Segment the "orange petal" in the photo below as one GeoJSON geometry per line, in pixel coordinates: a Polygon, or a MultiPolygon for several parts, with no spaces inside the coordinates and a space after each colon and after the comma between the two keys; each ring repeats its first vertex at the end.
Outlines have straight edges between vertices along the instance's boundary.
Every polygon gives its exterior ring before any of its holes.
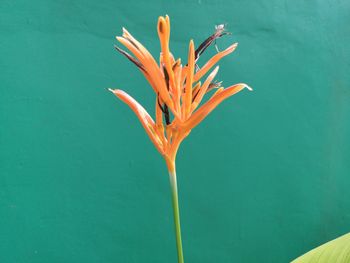
{"type": "Polygon", "coordinates": [[[212,97],[216,96],[217,95],[223,91],[224,89],[224,87],[221,87],[217,89],[215,93],[214,93],[212,97]]]}
{"type": "Polygon", "coordinates": [[[170,36],[170,27],[171,29],[170,24],[170,18],[167,14],[165,18],[169,31],[169,38],[170,36]]]}
{"type": "Polygon", "coordinates": [[[185,90],[183,97],[184,116],[185,120],[189,116],[191,108],[192,98],[192,89],[193,81],[194,65],[195,61],[194,46],[193,40],[191,40],[189,46],[188,61],[188,65],[185,90]]]}
{"type": "Polygon", "coordinates": [[[153,57],[147,49],[139,42],[123,27],[123,37],[117,37],[117,40],[127,47],[133,54],[137,57],[144,67],[148,75],[147,79],[154,88],[156,92],[159,92],[161,97],[173,112],[174,110],[173,103],[170,96],[165,83],[164,79],[160,70],[156,62],[153,57]],[[152,81],[149,80],[152,79],[152,81]]]}
{"type": "Polygon", "coordinates": [[[197,94],[199,91],[201,87],[201,82],[200,81],[198,82],[197,83],[193,89],[192,94],[193,98],[197,96],[197,94]]]}
{"type": "Polygon", "coordinates": [[[163,125],[163,124],[162,113],[163,115],[161,108],[160,108],[161,103],[162,103],[160,98],[158,97],[160,96],[156,96],[155,109],[156,121],[156,125],[163,125]]]}
{"type": "Polygon", "coordinates": [[[241,83],[240,83],[227,88],[215,95],[208,101],[195,112],[190,118],[185,125],[186,125],[188,129],[192,129],[193,128],[201,122],[212,110],[224,100],[229,97],[237,93],[243,89],[247,87],[250,91],[252,89],[251,88],[245,84],[241,83]]]}
{"type": "Polygon", "coordinates": [[[144,64],[146,64],[143,54],[134,46],[124,38],[122,37],[116,37],[116,39],[129,49],[135,56],[139,62],[140,62],[144,69],[145,70],[141,70],[141,71],[144,76],[148,81],[153,89],[156,93],[158,92],[157,87],[154,81],[147,71],[146,73],[146,67],[145,69],[144,64]]]}
{"type": "Polygon", "coordinates": [[[147,112],[138,102],[125,92],[121,90],[115,89],[117,90],[108,89],[131,108],[134,112],[140,121],[146,132],[153,143],[160,153],[163,154],[164,152],[162,148],[163,148],[162,142],[156,132],[156,127],[154,122],[152,118],[147,112]]]}
{"type": "MultiPolygon", "coordinates": [[[[174,70],[174,73],[176,89],[178,90],[178,93],[175,98],[175,107],[177,111],[178,113],[179,111],[179,115],[181,114],[180,97],[181,99],[182,87],[181,80],[182,68],[181,59],[179,59],[174,63],[177,63],[173,66],[174,70]]],[[[179,116],[180,118],[182,117],[180,116],[179,116]]]]}
{"type": "Polygon", "coordinates": [[[202,86],[199,90],[198,93],[195,98],[192,104],[191,108],[191,112],[193,112],[200,103],[206,93],[207,89],[208,89],[209,85],[212,81],[216,75],[219,69],[219,66],[217,66],[211,73],[206,80],[202,86]]]}
{"type": "Polygon", "coordinates": [[[162,142],[162,143],[164,147],[167,143],[167,141],[164,135],[163,115],[163,113],[160,107],[161,107],[162,103],[161,99],[157,94],[156,99],[155,107],[156,123],[155,122],[156,131],[157,133],[162,142]]]}
{"type": "Polygon", "coordinates": [[[233,52],[236,48],[238,44],[239,43],[234,43],[234,44],[230,46],[225,50],[220,52],[215,55],[194,75],[194,79],[195,83],[197,81],[207,73],[210,69],[212,67],[222,58],[227,55],[233,52]]]}
{"type": "Polygon", "coordinates": [[[167,15],[165,20],[164,17],[159,17],[158,22],[158,33],[161,45],[162,53],[162,60],[164,61],[165,67],[166,70],[169,77],[169,83],[170,89],[172,92],[174,96],[173,97],[173,101],[175,104],[176,98],[179,92],[176,88],[176,85],[174,77],[174,72],[172,68],[173,61],[172,56],[169,51],[170,28],[170,20],[168,16],[167,15]]]}

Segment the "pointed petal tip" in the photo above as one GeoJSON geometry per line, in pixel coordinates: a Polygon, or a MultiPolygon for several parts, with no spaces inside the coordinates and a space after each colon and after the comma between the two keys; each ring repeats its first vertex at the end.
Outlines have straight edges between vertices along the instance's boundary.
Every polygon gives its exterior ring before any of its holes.
{"type": "Polygon", "coordinates": [[[237,48],[238,44],[237,42],[233,44],[226,49],[230,51],[231,51],[231,52],[235,50],[237,48]]]}
{"type": "Polygon", "coordinates": [[[116,36],[116,39],[120,42],[125,38],[121,36],[116,36]]]}
{"type": "Polygon", "coordinates": [[[218,72],[220,68],[218,64],[214,69],[209,75],[209,76],[213,76],[214,77],[218,72]]]}
{"type": "Polygon", "coordinates": [[[125,38],[129,38],[130,37],[130,33],[128,31],[125,27],[122,27],[122,32],[123,32],[122,36],[125,38]]]}
{"type": "Polygon", "coordinates": [[[122,32],[124,33],[128,33],[127,29],[124,27],[122,27],[122,32]]]}
{"type": "Polygon", "coordinates": [[[245,87],[250,91],[254,91],[252,90],[254,89],[249,86],[245,84],[244,83],[245,87]]]}
{"type": "Polygon", "coordinates": [[[123,93],[123,91],[119,89],[114,89],[108,88],[108,92],[109,91],[116,95],[119,95],[123,93]]]}

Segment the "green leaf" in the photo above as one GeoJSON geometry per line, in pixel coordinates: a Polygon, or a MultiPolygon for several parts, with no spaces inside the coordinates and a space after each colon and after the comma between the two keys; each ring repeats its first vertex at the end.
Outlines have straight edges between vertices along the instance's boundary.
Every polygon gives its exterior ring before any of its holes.
{"type": "Polygon", "coordinates": [[[294,260],[292,263],[350,263],[350,232],[338,238],[328,242],[314,249],[294,260]]]}

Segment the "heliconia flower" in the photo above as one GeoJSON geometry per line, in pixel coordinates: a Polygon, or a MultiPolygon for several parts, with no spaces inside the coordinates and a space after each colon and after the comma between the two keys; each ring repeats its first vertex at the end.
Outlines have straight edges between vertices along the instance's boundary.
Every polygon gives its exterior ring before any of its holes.
{"type": "Polygon", "coordinates": [[[138,67],[153,89],[155,94],[155,121],[139,103],[124,91],[117,89],[111,91],[134,111],[151,140],[159,152],[165,159],[169,171],[173,193],[174,215],[175,220],[179,262],[183,262],[177,195],[175,164],[176,155],[179,147],[184,138],[213,110],[224,100],[246,88],[252,90],[249,86],[243,83],[236,84],[225,88],[221,86],[222,82],[214,81],[219,69],[219,65],[210,71],[220,59],[233,52],[238,47],[236,42],[226,49],[217,53],[200,68],[197,62],[201,54],[211,45],[216,43],[216,39],[229,34],[225,29],[225,25],[216,26],[214,34],[209,37],[196,48],[192,39],[189,44],[188,56],[186,65],[181,64],[181,59],[175,59],[169,48],[170,32],[170,21],[169,16],[158,18],[158,32],[161,48],[159,65],[148,50],[139,42],[123,27],[123,35],[116,39],[130,51],[132,55],[118,47],[115,48],[138,67]],[[205,103],[201,104],[205,96],[216,88],[214,93],[205,103]],[[208,73],[207,77],[202,84],[201,79],[208,73]]]}
{"type": "Polygon", "coordinates": [[[224,25],[216,26],[216,32],[208,38],[196,49],[192,40],[190,40],[187,64],[183,66],[180,59],[175,60],[169,49],[170,27],[170,20],[167,15],[166,17],[159,17],[158,24],[158,33],[161,45],[160,64],[158,64],[147,49],[140,43],[124,28],[122,37],[117,37],[117,40],[130,50],[133,56],[118,47],[115,48],[124,55],[139,68],[154,90],[156,97],[155,108],[156,116],[155,121],[138,102],[125,92],[119,89],[113,90],[109,89],[133,110],[139,119],[151,140],[157,149],[165,159],[170,170],[175,169],[174,165],[177,151],[179,146],[182,141],[190,132],[198,124],[219,104],[224,100],[245,88],[252,89],[244,83],[235,84],[227,88],[221,87],[221,83],[214,82],[215,76],[219,70],[219,66],[214,68],[202,85],[200,80],[220,59],[234,51],[237,46],[237,42],[230,46],[225,50],[220,52],[215,55],[198,70],[196,62],[201,54],[218,38],[227,34],[224,25]],[[218,89],[205,104],[199,107],[205,95],[214,88],[218,89]],[[174,117],[170,121],[170,112],[174,117]]]}

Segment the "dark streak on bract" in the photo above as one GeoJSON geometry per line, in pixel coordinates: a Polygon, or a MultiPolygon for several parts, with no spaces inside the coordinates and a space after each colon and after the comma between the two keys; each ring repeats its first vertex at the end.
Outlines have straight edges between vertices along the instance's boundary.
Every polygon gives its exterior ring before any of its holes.
{"type": "Polygon", "coordinates": [[[174,71],[178,65],[178,61],[175,61],[175,62],[172,67],[173,72],[174,71]]]}
{"type": "Polygon", "coordinates": [[[216,29],[215,33],[210,36],[200,44],[198,48],[195,51],[195,61],[197,61],[200,55],[213,43],[219,38],[225,35],[231,34],[230,33],[225,31],[225,27],[223,26],[217,26],[216,29]]]}
{"type": "Polygon", "coordinates": [[[128,40],[136,49],[140,50],[138,46],[137,46],[135,42],[128,38],[125,39],[128,40]]]}
{"type": "Polygon", "coordinates": [[[165,120],[165,121],[168,126],[171,122],[170,121],[170,116],[169,112],[168,107],[165,103],[164,105],[164,109],[165,113],[164,112],[165,120]]]}
{"type": "Polygon", "coordinates": [[[130,55],[130,54],[116,46],[115,45],[115,49],[123,55],[129,60],[132,62],[139,68],[146,73],[146,71],[143,65],[136,59],[130,55]]]}
{"type": "Polygon", "coordinates": [[[163,33],[163,24],[161,21],[159,24],[159,29],[160,33],[163,33]]]}
{"type": "MultiPolygon", "coordinates": [[[[170,117],[168,108],[166,104],[164,104],[164,111],[165,121],[168,126],[170,123],[170,117]]],[[[169,75],[164,65],[163,66],[164,78],[165,78],[167,90],[169,91],[169,75]]]]}
{"type": "Polygon", "coordinates": [[[192,104],[199,93],[199,88],[196,93],[192,98],[192,104]]]}
{"type": "Polygon", "coordinates": [[[169,75],[164,65],[163,66],[164,77],[165,79],[168,92],[169,90],[169,75]]]}
{"type": "Polygon", "coordinates": [[[170,121],[170,117],[168,108],[166,104],[162,104],[164,105],[164,108],[161,104],[159,98],[159,92],[157,95],[157,99],[158,105],[163,113],[164,113],[165,121],[168,126],[171,122],[170,121]]]}

